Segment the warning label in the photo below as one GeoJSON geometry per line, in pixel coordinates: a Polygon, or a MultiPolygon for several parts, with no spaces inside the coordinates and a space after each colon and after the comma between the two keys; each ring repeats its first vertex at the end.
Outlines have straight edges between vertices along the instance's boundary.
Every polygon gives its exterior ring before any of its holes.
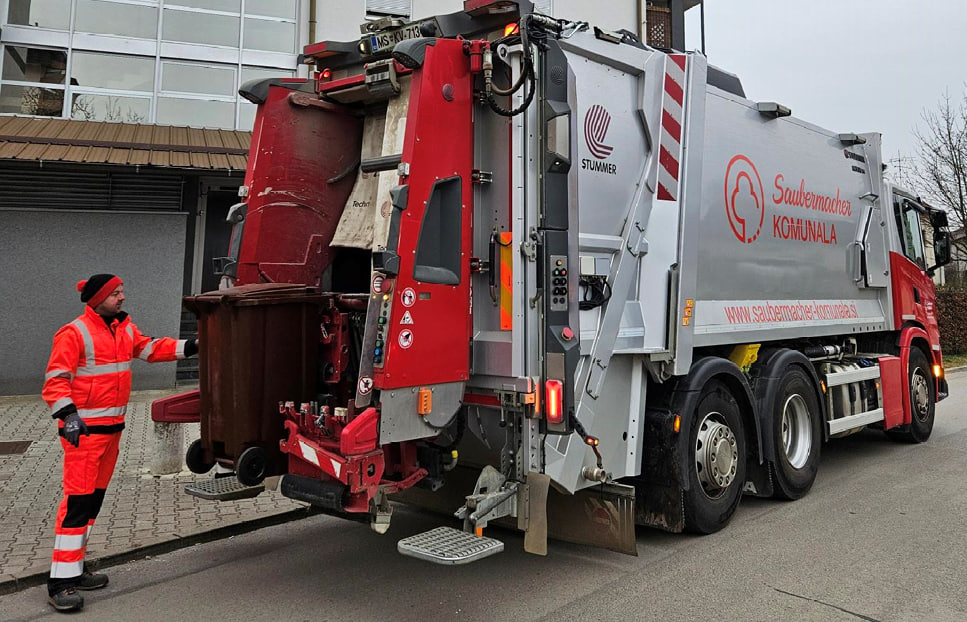
{"type": "Polygon", "coordinates": [[[400,325],[412,325],[414,324],[411,312],[407,310],[400,321],[400,325]]]}

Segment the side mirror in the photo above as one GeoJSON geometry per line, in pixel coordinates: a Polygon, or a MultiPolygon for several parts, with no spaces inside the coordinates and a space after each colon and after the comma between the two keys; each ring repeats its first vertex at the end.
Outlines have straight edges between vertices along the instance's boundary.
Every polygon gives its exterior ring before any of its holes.
{"type": "Polygon", "coordinates": [[[951,262],[951,239],[949,231],[936,230],[934,236],[934,252],[936,267],[944,266],[951,262]]]}

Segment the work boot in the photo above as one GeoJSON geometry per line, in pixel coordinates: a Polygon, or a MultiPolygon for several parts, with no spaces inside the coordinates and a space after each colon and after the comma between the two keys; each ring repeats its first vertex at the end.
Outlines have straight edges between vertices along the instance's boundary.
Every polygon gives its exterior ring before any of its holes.
{"type": "Polygon", "coordinates": [[[85,570],[80,577],[80,582],[75,588],[81,590],[93,590],[100,589],[106,586],[109,582],[107,575],[99,573],[93,573],[85,570]]]}
{"type": "Polygon", "coordinates": [[[58,611],[63,612],[79,610],[84,606],[84,598],[78,594],[74,587],[70,587],[60,591],[53,595],[48,597],[48,602],[58,611]]]}

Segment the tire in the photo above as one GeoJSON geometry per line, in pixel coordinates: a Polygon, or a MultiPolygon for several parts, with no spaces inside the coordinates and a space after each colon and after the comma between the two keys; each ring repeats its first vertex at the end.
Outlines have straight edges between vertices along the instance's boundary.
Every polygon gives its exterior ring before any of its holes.
{"type": "Polygon", "coordinates": [[[823,434],[821,412],[816,390],[810,375],[799,365],[789,365],[782,374],[771,414],[773,418],[773,446],[776,458],[771,464],[773,479],[775,484],[774,497],[792,500],[801,498],[811,489],[818,471],[823,434]]]}
{"type": "Polygon", "coordinates": [[[935,417],[936,388],[930,369],[930,364],[926,356],[919,348],[911,347],[909,356],[907,377],[910,390],[911,421],[909,425],[900,426],[886,431],[887,435],[892,439],[900,442],[915,443],[921,443],[927,441],[932,433],[935,417]]]}
{"type": "Polygon", "coordinates": [[[243,451],[235,463],[236,476],[239,482],[247,486],[254,486],[260,484],[265,479],[267,461],[266,452],[263,447],[249,447],[243,451]]]}
{"type": "Polygon", "coordinates": [[[185,460],[186,465],[191,472],[197,474],[204,474],[209,472],[214,466],[214,461],[210,462],[206,460],[205,453],[201,443],[201,439],[197,439],[190,444],[186,453],[185,460]]]}
{"type": "Polygon", "coordinates": [[[690,487],[684,493],[684,507],[685,529],[693,533],[708,534],[718,531],[727,525],[737,508],[742,494],[746,470],[746,441],[743,423],[738,404],[726,385],[719,380],[711,380],[704,388],[692,417],[687,448],[689,465],[688,472],[690,487]]]}

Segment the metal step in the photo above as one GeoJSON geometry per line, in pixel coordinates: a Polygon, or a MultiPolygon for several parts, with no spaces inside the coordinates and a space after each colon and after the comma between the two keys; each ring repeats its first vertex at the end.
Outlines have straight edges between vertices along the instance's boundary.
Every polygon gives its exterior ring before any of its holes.
{"type": "Polygon", "coordinates": [[[501,541],[483,536],[478,536],[450,527],[443,526],[400,540],[398,544],[398,550],[401,554],[440,564],[448,565],[467,564],[503,551],[504,545],[501,541]]]}
{"type": "Polygon", "coordinates": [[[253,486],[246,486],[239,482],[235,476],[199,481],[185,486],[185,493],[207,500],[222,501],[238,500],[255,497],[265,490],[264,484],[253,486]]]}
{"type": "Polygon", "coordinates": [[[828,421],[829,434],[834,434],[884,420],[884,411],[881,407],[876,409],[854,415],[835,419],[828,421]]]}

